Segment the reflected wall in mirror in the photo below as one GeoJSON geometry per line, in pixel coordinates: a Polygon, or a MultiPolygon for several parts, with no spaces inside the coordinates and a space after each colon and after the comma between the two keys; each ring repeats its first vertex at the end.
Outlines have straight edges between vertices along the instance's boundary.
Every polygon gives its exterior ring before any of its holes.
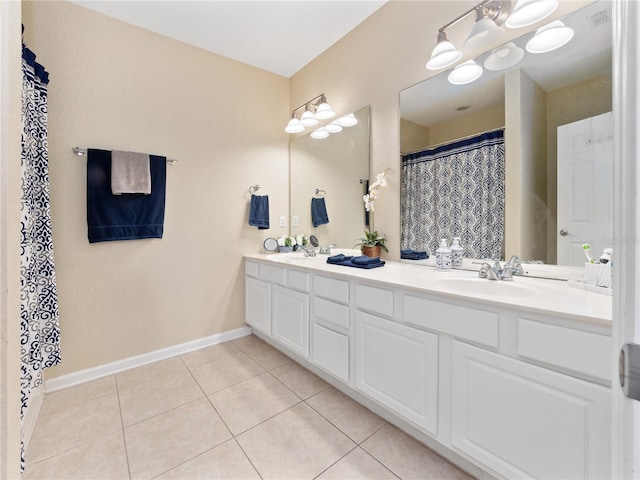
{"type": "MultiPolygon", "coordinates": [[[[597,224],[595,230],[599,233],[584,237],[557,223],[559,211],[566,207],[563,193],[579,182],[584,201],[574,214],[579,223],[589,221],[599,210],[592,194],[599,184],[609,184],[594,175],[596,168],[589,167],[575,172],[570,182],[558,184],[558,154],[558,127],[580,121],[586,122],[587,130],[570,138],[570,150],[588,149],[606,142],[612,150],[612,122],[589,120],[611,111],[612,106],[611,25],[611,1],[599,0],[561,19],[576,32],[571,42],[552,52],[536,54],[526,51],[526,45],[536,32],[530,32],[512,42],[524,52],[523,60],[506,70],[485,70],[477,81],[464,85],[453,85],[447,81],[448,71],[400,92],[401,125],[400,132],[401,155],[422,151],[483,132],[504,127],[505,172],[504,179],[504,259],[514,254],[525,260],[537,260],[552,264],[557,264],[559,243],[570,242],[571,259],[560,261],[576,264],[585,262],[581,247],[584,242],[591,242],[597,256],[610,239],[611,219],[610,210],[600,216],[604,224],[597,224]],[[596,124],[601,124],[600,130],[594,130],[596,124]]],[[[402,249],[433,250],[435,239],[427,244],[408,244],[407,225],[402,225],[402,249]]],[[[479,65],[484,65],[491,52],[486,52],[475,59],[479,65]]],[[[401,204],[405,204],[406,189],[402,186],[401,204]]],[[[452,231],[448,238],[459,235],[452,231]]]]}
{"type": "Polygon", "coordinates": [[[354,113],[358,123],[350,127],[344,127],[342,131],[323,139],[315,139],[308,135],[297,137],[290,141],[290,202],[291,208],[290,215],[291,235],[315,235],[323,246],[334,244],[342,248],[351,248],[363,234],[365,227],[365,216],[363,198],[369,176],[370,132],[369,106],[362,108],[354,113]],[[314,227],[311,211],[312,198],[323,198],[329,222],[314,227]]]}

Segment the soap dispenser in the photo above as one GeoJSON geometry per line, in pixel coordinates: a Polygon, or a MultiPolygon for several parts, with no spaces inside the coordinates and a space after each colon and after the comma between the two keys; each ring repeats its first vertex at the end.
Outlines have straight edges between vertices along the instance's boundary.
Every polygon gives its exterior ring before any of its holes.
{"type": "Polygon", "coordinates": [[[450,248],[451,252],[451,262],[453,267],[459,267],[463,265],[463,248],[460,244],[460,237],[454,237],[450,248]]]}
{"type": "Polygon", "coordinates": [[[436,265],[439,270],[444,271],[449,271],[452,267],[451,262],[452,250],[448,247],[446,239],[441,239],[440,246],[436,251],[436,265]]]}

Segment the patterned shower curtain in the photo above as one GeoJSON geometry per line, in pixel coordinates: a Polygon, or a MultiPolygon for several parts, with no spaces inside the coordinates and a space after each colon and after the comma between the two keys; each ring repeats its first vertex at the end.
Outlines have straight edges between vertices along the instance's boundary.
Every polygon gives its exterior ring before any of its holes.
{"type": "Polygon", "coordinates": [[[401,195],[401,249],[425,250],[434,254],[442,238],[461,237],[465,257],[495,259],[504,258],[505,155],[504,148],[504,128],[422,151],[402,156],[401,195]]]}
{"type": "MultiPolygon", "coordinates": [[[[60,360],[60,338],[55,270],[54,263],[49,192],[47,124],[47,91],[48,75],[43,66],[36,62],[36,55],[23,45],[22,58],[23,83],[22,88],[22,147],[21,164],[22,186],[21,221],[21,412],[23,417],[29,405],[31,392],[43,382],[42,369],[58,364],[60,360]]],[[[24,445],[22,452],[24,460],[24,445]]]]}

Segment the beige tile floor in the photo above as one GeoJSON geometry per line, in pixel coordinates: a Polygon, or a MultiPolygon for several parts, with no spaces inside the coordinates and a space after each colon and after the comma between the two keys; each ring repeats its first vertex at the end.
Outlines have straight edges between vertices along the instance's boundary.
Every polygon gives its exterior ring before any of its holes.
{"type": "Polygon", "coordinates": [[[46,395],[27,453],[27,465],[23,479],[284,479],[470,479],[466,474],[253,335],[119,373],[46,395]]]}

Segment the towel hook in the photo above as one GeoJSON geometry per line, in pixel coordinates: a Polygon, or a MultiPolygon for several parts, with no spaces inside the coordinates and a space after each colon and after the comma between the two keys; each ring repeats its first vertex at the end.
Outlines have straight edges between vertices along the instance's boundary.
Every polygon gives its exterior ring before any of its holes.
{"type": "Polygon", "coordinates": [[[315,195],[320,195],[321,192],[323,197],[324,196],[325,196],[327,191],[316,188],[315,191],[315,195]]]}
{"type": "Polygon", "coordinates": [[[256,184],[251,186],[250,185],[249,192],[250,194],[254,194],[256,192],[261,188],[260,185],[256,184]]]}

